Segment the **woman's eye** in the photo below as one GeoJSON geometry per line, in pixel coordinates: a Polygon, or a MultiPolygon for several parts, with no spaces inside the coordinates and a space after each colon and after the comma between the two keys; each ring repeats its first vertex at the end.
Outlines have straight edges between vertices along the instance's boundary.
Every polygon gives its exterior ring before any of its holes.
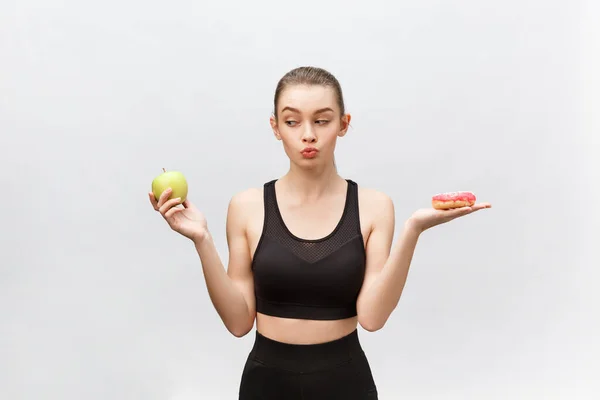
{"type": "Polygon", "coordinates": [[[326,120],[317,120],[317,123],[320,124],[324,124],[330,121],[326,120]]]}
{"type": "Polygon", "coordinates": [[[293,125],[297,122],[295,121],[286,121],[285,123],[289,126],[295,126],[293,125]]]}

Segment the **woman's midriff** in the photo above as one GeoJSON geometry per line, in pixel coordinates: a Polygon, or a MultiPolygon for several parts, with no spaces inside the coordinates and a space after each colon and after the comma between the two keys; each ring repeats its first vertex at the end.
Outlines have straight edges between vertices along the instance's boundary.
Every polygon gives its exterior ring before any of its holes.
{"type": "Polygon", "coordinates": [[[314,344],[327,342],[335,340],[345,336],[353,332],[357,327],[357,317],[331,321],[291,319],[275,317],[258,313],[256,320],[257,328],[258,332],[267,337],[276,341],[293,344],[314,344]]]}

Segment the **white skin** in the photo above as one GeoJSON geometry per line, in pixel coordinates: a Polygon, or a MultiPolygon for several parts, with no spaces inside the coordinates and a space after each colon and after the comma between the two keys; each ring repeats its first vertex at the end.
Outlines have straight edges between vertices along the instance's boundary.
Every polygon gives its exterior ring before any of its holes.
{"type": "MultiPolygon", "coordinates": [[[[441,211],[430,208],[418,210],[405,221],[400,237],[392,248],[395,225],[395,215],[393,201],[384,193],[359,186],[359,203],[360,221],[367,257],[365,278],[357,302],[358,316],[350,318],[332,321],[301,320],[273,317],[256,312],[251,264],[262,230],[264,216],[262,187],[248,189],[233,196],[229,205],[226,226],[230,262],[225,270],[217,252],[204,215],[188,199],[179,208],[180,199],[167,200],[171,190],[166,190],[157,201],[152,193],[148,194],[154,209],[160,212],[171,228],[192,241],[199,255],[211,301],[226,327],[237,338],[251,331],[255,321],[259,333],[278,341],[299,344],[320,343],[337,339],[352,332],[359,324],[368,331],[376,331],[382,328],[397,305],[405,284],[413,254],[420,235],[427,229],[492,206],[487,202],[452,210],[441,211]]],[[[278,201],[285,224],[294,235],[307,239],[321,238],[329,234],[337,224],[343,212],[347,183],[337,172],[334,166],[334,153],[337,140],[346,135],[351,118],[349,114],[341,115],[333,89],[322,86],[297,85],[288,87],[282,92],[277,109],[277,117],[273,116],[270,121],[275,138],[281,142],[290,161],[289,171],[275,183],[278,201]],[[307,159],[302,156],[302,151],[307,145],[319,149],[315,158],[307,159]]]]}

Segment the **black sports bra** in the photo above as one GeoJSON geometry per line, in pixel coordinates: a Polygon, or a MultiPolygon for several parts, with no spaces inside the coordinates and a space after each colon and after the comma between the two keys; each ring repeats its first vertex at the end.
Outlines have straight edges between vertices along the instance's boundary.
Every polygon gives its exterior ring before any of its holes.
{"type": "Polygon", "coordinates": [[[263,230],[252,263],[257,312],[268,315],[287,318],[322,320],[335,320],[357,316],[356,301],[365,276],[366,255],[360,226],[358,200],[358,186],[354,181],[347,180],[348,186],[343,214],[335,230],[324,238],[311,240],[296,237],[287,228],[282,218],[277,202],[275,190],[275,180],[264,184],[264,221],[263,230]]]}

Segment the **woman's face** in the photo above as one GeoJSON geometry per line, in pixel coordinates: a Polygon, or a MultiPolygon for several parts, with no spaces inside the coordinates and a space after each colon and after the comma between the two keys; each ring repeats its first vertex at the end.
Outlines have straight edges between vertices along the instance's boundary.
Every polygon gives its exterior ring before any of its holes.
{"type": "Polygon", "coordinates": [[[330,87],[314,85],[295,85],[286,88],[281,94],[277,107],[277,118],[271,117],[271,125],[276,138],[282,141],[287,155],[293,163],[303,166],[325,165],[332,162],[337,138],[345,135],[350,121],[350,115],[341,116],[334,89],[330,87]]]}

